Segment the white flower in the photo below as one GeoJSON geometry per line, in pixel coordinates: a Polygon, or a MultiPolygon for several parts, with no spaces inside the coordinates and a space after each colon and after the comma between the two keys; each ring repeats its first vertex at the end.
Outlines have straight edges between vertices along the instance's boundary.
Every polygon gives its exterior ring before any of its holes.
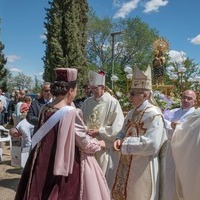
{"type": "Polygon", "coordinates": [[[122,97],[122,92],[118,91],[116,91],[116,96],[118,97],[122,97]]]}

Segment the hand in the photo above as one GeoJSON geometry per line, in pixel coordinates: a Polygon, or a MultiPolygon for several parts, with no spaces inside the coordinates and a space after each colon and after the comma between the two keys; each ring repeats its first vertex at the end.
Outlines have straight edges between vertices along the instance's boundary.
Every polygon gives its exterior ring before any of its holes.
{"type": "Polygon", "coordinates": [[[90,136],[95,138],[98,134],[99,136],[99,132],[98,129],[88,129],[87,132],[88,136],[89,134],[90,136]]]}
{"type": "Polygon", "coordinates": [[[106,148],[106,145],[104,140],[99,140],[99,145],[100,143],[101,148],[106,148]]]}
{"type": "Polygon", "coordinates": [[[114,148],[116,151],[120,151],[122,143],[123,142],[119,139],[117,139],[114,143],[114,148]]]}
{"type": "Polygon", "coordinates": [[[181,123],[178,121],[174,121],[170,123],[172,124],[171,125],[172,129],[175,129],[177,124],[181,123]]]}
{"type": "Polygon", "coordinates": [[[14,137],[18,138],[22,136],[22,134],[15,128],[11,128],[10,130],[10,134],[13,138],[14,137]]]}

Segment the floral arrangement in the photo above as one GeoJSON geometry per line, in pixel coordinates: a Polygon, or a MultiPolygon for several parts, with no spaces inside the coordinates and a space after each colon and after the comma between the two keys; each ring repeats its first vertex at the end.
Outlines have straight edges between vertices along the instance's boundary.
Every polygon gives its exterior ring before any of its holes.
{"type": "Polygon", "coordinates": [[[127,94],[125,94],[120,91],[116,91],[115,93],[116,97],[118,100],[121,106],[123,111],[126,112],[130,110],[131,109],[131,105],[129,100],[127,94]]]}
{"type": "Polygon", "coordinates": [[[159,91],[155,91],[153,92],[154,98],[158,104],[162,111],[169,109],[171,109],[175,108],[180,107],[181,100],[177,98],[176,98],[172,95],[169,97],[168,97],[159,91]]]}
{"type": "MultiPolygon", "coordinates": [[[[156,101],[158,105],[161,109],[162,111],[169,110],[171,109],[180,107],[181,100],[179,98],[175,98],[172,94],[170,97],[168,97],[159,91],[154,91],[153,94],[154,98],[156,101]]],[[[114,95],[118,100],[121,106],[123,111],[126,112],[130,111],[131,109],[131,105],[129,100],[127,94],[118,90],[118,91],[115,92],[114,95]]]]}

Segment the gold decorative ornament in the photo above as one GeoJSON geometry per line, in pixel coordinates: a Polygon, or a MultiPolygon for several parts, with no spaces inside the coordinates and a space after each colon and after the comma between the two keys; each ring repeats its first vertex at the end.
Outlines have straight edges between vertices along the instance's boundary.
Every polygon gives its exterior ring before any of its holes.
{"type": "Polygon", "coordinates": [[[152,46],[154,55],[154,59],[152,63],[153,67],[153,71],[155,83],[157,85],[164,85],[164,75],[165,59],[164,55],[169,49],[169,44],[164,38],[160,38],[155,41],[154,42],[152,46]]]}
{"type": "Polygon", "coordinates": [[[169,49],[169,44],[164,38],[161,38],[157,39],[155,42],[154,40],[153,46],[153,50],[156,51],[162,51],[162,53],[164,53],[168,51],[169,49]]]}

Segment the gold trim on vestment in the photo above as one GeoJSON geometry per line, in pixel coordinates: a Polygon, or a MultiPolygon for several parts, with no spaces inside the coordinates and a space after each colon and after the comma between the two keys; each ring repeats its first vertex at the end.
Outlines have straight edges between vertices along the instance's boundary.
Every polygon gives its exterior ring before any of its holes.
{"type": "MultiPolygon", "coordinates": [[[[123,155],[121,154],[117,171],[115,180],[112,191],[112,198],[115,200],[126,200],[127,196],[127,192],[126,190],[128,182],[129,174],[131,167],[133,156],[134,155],[123,155]]],[[[133,137],[138,137],[145,134],[146,133],[146,129],[142,126],[145,125],[141,121],[142,118],[146,109],[141,111],[139,110],[135,110],[132,115],[132,119],[128,120],[126,125],[125,126],[126,137],[135,136],[133,137]]]]}

